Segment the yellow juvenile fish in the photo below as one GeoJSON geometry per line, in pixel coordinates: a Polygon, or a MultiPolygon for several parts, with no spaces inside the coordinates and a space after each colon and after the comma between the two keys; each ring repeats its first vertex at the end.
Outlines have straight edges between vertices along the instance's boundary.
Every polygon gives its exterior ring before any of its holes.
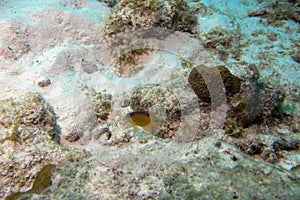
{"type": "Polygon", "coordinates": [[[125,120],[132,124],[133,127],[136,132],[139,132],[139,128],[137,127],[142,127],[145,131],[149,133],[153,133],[155,129],[157,129],[159,125],[158,121],[157,123],[156,121],[153,114],[151,114],[147,111],[135,111],[137,112],[132,112],[128,113],[125,117],[125,120]]]}

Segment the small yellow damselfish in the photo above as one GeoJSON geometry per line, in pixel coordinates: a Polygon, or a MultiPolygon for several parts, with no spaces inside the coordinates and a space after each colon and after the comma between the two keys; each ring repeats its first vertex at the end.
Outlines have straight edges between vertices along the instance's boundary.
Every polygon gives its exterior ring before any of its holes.
{"type": "Polygon", "coordinates": [[[157,122],[156,121],[153,114],[151,114],[147,111],[135,111],[137,112],[132,112],[128,113],[125,117],[125,120],[132,124],[133,127],[136,132],[139,132],[139,127],[143,128],[146,132],[151,133],[153,133],[155,129],[156,129],[159,127],[159,123],[157,122]]]}

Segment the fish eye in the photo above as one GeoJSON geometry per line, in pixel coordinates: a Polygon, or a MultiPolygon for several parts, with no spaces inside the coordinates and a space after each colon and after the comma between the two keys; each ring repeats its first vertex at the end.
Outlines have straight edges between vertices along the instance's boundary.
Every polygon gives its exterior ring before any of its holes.
{"type": "Polygon", "coordinates": [[[147,113],[147,117],[150,117],[149,113],[148,115],[147,113]]]}

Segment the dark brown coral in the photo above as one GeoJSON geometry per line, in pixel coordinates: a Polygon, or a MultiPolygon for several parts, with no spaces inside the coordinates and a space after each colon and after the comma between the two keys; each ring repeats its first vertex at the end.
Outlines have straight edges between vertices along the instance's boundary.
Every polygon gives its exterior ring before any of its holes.
{"type": "Polygon", "coordinates": [[[227,98],[234,96],[235,94],[239,92],[241,86],[241,82],[239,78],[231,73],[226,67],[222,66],[217,67],[217,69],[209,68],[204,66],[200,66],[193,69],[192,70],[189,76],[188,81],[197,95],[201,101],[209,103],[211,102],[211,97],[217,97],[223,93],[223,89],[225,86],[226,94],[227,98]],[[220,79],[224,82],[216,81],[220,79]]]}

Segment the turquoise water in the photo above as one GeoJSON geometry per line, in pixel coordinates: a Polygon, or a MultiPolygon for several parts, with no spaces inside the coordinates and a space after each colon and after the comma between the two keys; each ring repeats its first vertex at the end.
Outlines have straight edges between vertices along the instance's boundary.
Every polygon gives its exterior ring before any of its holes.
{"type": "Polygon", "coordinates": [[[143,1],[129,0],[113,1],[81,0],[0,0],[0,170],[0,199],[14,199],[21,197],[31,199],[299,199],[300,159],[299,149],[300,143],[299,81],[300,76],[299,51],[299,1],[213,0],[192,1],[174,0],[147,0],[143,1]],[[128,113],[149,113],[148,117],[128,117],[128,113]],[[55,167],[48,174],[42,170],[51,165],[55,167]]]}

